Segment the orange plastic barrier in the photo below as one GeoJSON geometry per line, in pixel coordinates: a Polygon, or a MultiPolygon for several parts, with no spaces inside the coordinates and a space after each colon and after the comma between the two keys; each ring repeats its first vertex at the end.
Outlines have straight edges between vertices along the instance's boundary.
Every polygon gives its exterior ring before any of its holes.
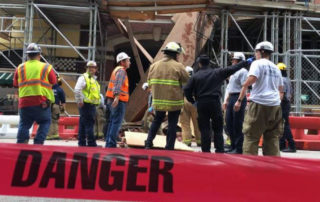
{"type": "Polygon", "coordinates": [[[320,118],[318,117],[296,117],[290,116],[289,119],[292,133],[294,138],[296,142],[296,145],[298,149],[311,150],[320,150],[320,118]],[[317,131],[316,134],[306,134],[306,130],[313,130],[317,131]]]}
{"type": "Polygon", "coordinates": [[[59,134],[60,138],[64,139],[68,139],[77,138],[79,127],[79,117],[61,117],[59,120],[59,134]]]}
{"type": "MultiPolygon", "coordinates": [[[[77,138],[78,134],[79,126],[79,117],[60,117],[59,122],[58,131],[59,129],[59,137],[62,139],[70,139],[77,138]]],[[[34,125],[33,130],[31,136],[32,137],[34,138],[38,129],[38,126],[35,122],[34,125]]]]}

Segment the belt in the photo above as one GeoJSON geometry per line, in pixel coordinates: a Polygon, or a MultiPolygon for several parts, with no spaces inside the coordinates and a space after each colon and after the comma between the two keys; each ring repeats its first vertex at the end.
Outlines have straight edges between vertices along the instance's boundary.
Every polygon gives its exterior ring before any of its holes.
{"type": "Polygon", "coordinates": [[[228,94],[232,96],[236,95],[240,95],[240,92],[236,93],[230,93],[228,94]]]}

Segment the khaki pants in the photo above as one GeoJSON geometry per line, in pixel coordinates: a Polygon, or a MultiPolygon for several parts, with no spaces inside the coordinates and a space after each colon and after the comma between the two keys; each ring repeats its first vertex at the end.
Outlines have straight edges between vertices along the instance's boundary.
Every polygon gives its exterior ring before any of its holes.
{"type": "Polygon", "coordinates": [[[192,138],[192,134],[191,125],[190,121],[192,120],[194,132],[195,137],[197,144],[201,144],[201,134],[198,126],[198,122],[197,118],[198,118],[197,108],[195,107],[189,102],[185,99],[183,109],[180,115],[180,120],[182,131],[182,138],[184,143],[188,145],[191,144],[192,138]]]}
{"type": "Polygon", "coordinates": [[[97,106],[96,109],[96,118],[94,128],[94,133],[97,139],[98,138],[102,138],[104,137],[103,128],[106,121],[105,116],[104,109],[99,106],[97,106]]]}
{"type": "Polygon", "coordinates": [[[263,155],[280,156],[279,145],[279,139],[283,131],[282,117],[281,106],[266,106],[251,102],[249,105],[248,111],[246,112],[244,121],[243,126],[244,139],[243,148],[243,154],[258,155],[258,146],[261,135],[263,134],[263,155]]]}
{"type": "Polygon", "coordinates": [[[59,105],[55,104],[53,104],[51,110],[52,108],[51,113],[51,122],[49,130],[47,137],[48,139],[49,137],[49,139],[54,137],[55,138],[59,137],[58,124],[58,123],[60,116],[60,109],[59,105]]]}

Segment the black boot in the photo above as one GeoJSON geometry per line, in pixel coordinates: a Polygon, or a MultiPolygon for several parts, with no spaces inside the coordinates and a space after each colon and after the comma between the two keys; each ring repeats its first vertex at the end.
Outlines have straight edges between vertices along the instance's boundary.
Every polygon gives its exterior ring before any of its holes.
{"type": "Polygon", "coordinates": [[[153,143],[146,142],[148,141],[146,139],[145,144],[145,149],[152,149],[153,145],[153,143]]]}
{"type": "Polygon", "coordinates": [[[294,148],[290,148],[290,147],[286,149],[281,150],[283,151],[281,152],[295,153],[296,151],[296,149],[294,148]]]}

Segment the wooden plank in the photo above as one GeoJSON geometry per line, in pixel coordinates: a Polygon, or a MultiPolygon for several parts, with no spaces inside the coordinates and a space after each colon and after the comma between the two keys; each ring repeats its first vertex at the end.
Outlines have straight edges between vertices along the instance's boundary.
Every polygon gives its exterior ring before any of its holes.
{"type": "MultiPolygon", "coordinates": [[[[152,56],[148,53],[140,43],[134,36],[133,39],[136,45],[145,56],[149,61],[151,64],[153,61],[153,60],[152,56]]],[[[126,33],[128,34],[128,31],[126,27],[119,18],[118,20],[117,18],[117,21],[121,26],[126,33]]],[[[126,37],[129,37],[127,34],[126,37]]]]}
{"type": "MultiPolygon", "coordinates": [[[[155,4],[155,2],[154,1],[146,0],[108,0],[108,5],[111,6],[154,6],[155,4]]],[[[186,5],[199,4],[208,3],[208,0],[157,0],[156,3],[158,5],[186,5]]]]}
{"type": "MultiPolygon", "coordinates": [[[[175,14],[174,18],[176,22],[174,26],[154,60],[156,61],[164,57],[162,50],[168,42],[173,41],[180,42],[182,46],[185,50],[186,54],[180,56],[179,60],[182,64],[191,66],[195,60],[195,49],[197,41],[197,35],[193,28],[196,24],[198,15],[198,12],[188,13],[175,14]]],[[[126,121],[136,121],[140,120],[143,115],[147,105],[147,92],[142,90],[141,86],[143,82],[140,82],[135,89],[131,95],[127,108],[126,113],[126,121]]],[[[202,33],[204,37],[208,38],[210,36],[212,28],[212,21],[206,18],[204,18],[206,24],[202,33]]],[[[202,40],[200,47],[201,49],[207,40],[202,40]]],[[[145,78],[147,77],[148,71],[145,74],[145,78]]]]}
{"type": "Polygon", "coordinates": [[[140,56],[135,42],[133,32],[130,24],[127,18],[125,21],[125,22],[129,39],[135,60],[138,67],[139,75],[140,75],[140,79],[144,77],[144,71],[140,56]]]}
{"type": "MultiPolygon", "coordinates": [[[[147,138],[148,134],[146,133],[135,132],[131,132],[125,131],[125,136],[126,142],[128,146],[139,147],[144,147],[144,143],[147,138]]],[[[156,135],[155,139],[153,141],[154,148],[160,148],[164,149],[166,144],[166,136],[162,135],[156,135]]],[[[176,150],[191,151],[195,151],[190,147],[189,147],[183,143],[176,140],[174,149],[176,150]]]]}

